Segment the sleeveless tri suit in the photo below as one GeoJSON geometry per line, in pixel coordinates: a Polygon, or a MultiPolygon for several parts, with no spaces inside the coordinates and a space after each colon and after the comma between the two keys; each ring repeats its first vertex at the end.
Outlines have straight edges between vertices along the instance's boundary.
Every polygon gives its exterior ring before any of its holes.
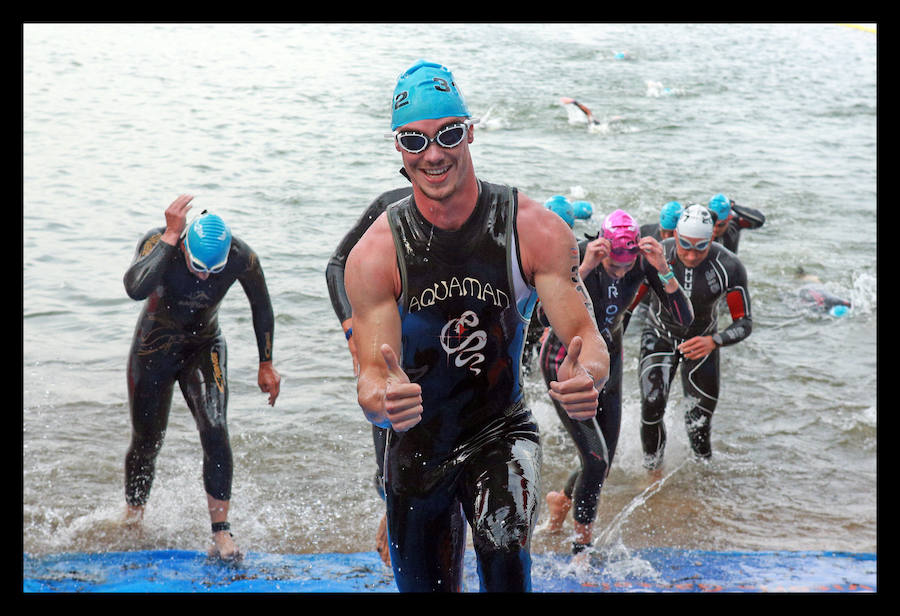
{"type": "Polygon", "coordinates": [[[421,216],[411,196],[389,206],[386,212],[395,244],[403,291],[398,303],[402,324],[402,367],[412,382],[422,385],[423,411],[421,422],[405,433],[388,431],[384,476],[391,558],[398,588],[402,591],[460,590],[466,537],[465,520],[471,525],[482,589],[492,591],[530,590],[530,538],[536,520],[540,490],[541,448],[537,424],[525,404],[521,380],[521,361],[524,338],[537,295],[522,274],[516,233],[517,189],[480,181],[476,209],[459,230],[438,230],[421,216]]]}

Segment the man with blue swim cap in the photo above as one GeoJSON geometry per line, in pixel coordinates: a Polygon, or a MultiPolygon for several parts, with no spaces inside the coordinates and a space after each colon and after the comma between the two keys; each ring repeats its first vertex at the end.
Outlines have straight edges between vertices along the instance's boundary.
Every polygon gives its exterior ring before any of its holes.
{"type": "Polygon", "coordinates": [[[391,127],[413,193],[388,206],[356,243],[345,262],[344,287],[352,309],[353,336],[358,355],[357,399],[368,421],[387,430],[384,464],[384,487],[391,564],[399,591],[461,591],[468,522],[483,591],[526,591],[531,589],[531,536],[537,519],[540,494],[541,448],[538,426],[525,400],[521,362],[527,327],[538,295],[546,299],[542,309],[569,350],[550,393],[575,420],[593,419],[599,395],[609,373],[609,355],[589,309],[590,301],[578,274],[579,255],[573,232],[558,215],[509,186],[485,182],[476,176],[470,149],[475,129],[452,73],[441,65],[419,61],[399,77],[393,101],[391,127]]]}
{"type": "Polygon", "coordinates": [[[709,200],[707,207],[716,217],[713,234],[713,240],[723,245],[736,254],[738,250],[741,230],[751,230],[760,228],[765,222],[765,217],[759,210],[737,204],[722,193],[718,193],[709,200]]]}
{"type": "Polygon", "coordinates": [[[246,243],[233,236],[227,224],[217,215],[205,213],[186,225],[192,195],[180,195],[165,211],[166,226],[153,228],[140,239],[132,263],[124,277],[126,292],[133,300],[144,300],[129,354],[127,376],[132,435],[125,461],[126,520],[132,525],[141,522],[154,478],[156,459],[164,440],[175,382],[178,383],[197,426],[203,451],[203,479],[213,536],[212,555],[231,562],[241,556],[231,534],[228,519],[233,471],[233,461],[226,418],[229,391],[226,342],[218,323],[218,307],[235,280],[240,282],[250,302],[259,358],[258,384],[273,406],[280,390],[280,376],[272,364],[274,316],[263,272],[256,254],[246,243]]]}

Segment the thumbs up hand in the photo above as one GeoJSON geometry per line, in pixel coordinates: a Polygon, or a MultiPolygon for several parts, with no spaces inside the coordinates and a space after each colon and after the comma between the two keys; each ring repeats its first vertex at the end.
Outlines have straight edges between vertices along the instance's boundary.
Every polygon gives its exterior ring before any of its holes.
{"type": "Polygon", "coordinates": [[[388,370],[388,376],[385,384],[384,401],[385,411],[393,429],[398,432],[405,432],[420,422],[423,411],[421,389],[420,385],[411,383],[408,377],[399,364],[397,357],[390,345],[384,344],[380,350],[388,370]]]}
{"type": "Polygon", "coordinates": [[[579,358],[583,343],[581,337],[575,335],[567,348],[567,354],[557,373],[558,381],[551,381],[549,395],[562,405],[568,415],[573,419],[581,421],[588,420],[595,416],[597,409],[599,397],[599,392],[592,377],[579,362],[579,358]]]}

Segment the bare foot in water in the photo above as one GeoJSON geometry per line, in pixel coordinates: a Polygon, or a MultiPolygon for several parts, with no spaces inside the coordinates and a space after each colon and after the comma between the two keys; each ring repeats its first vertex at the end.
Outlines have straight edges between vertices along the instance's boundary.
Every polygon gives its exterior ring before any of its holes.
{"type": "Polygon", "coordinates": [[[132,529],[141,529],[144,512],[144,506],[136,506],[126,505],[126,510],[121,523],[127,528],[132,529]]]}
{"type": "Polygon", "coordinates": [[[572,505],[572,500],[567,497],[563,492],[551,491],[546,495],[546,502],[548,506],[549,517],[547,530],[551,532],[556,532],[561,530],[566,517],[572,505]]]}
{"type": "Polygon", "coordinates": [[[213,534],[213,545],[207,553],[212,558],[218,558],[225,562],[239,562],[243,555],[239,549],[234,543],[232,534],[228,531],[219,531],[213,534]]]}
{"type": "Polygon", "coordinates": [[[376,549],[385,566],[390,567],[391,564],[388,541],[388,536],[386,526],[386,515],[383,515],[376,533],[376,549]]]}

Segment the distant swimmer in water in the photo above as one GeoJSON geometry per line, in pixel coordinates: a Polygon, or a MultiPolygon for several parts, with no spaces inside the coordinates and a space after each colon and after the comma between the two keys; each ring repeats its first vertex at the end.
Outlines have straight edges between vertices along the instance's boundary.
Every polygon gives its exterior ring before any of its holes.
{"type": "Polygon", "coordinates": [[[572,98],[564,97],[559,100],[564,105],[573,105],[583,112],[587,119],[589,127],[600,127],[615,122],[621,121],[625,119],[623,116],[613,116],[604,122],[597,120],[590,109],[585,105],[572,98]]]}
{"type": "Polygon", "coordinates": [[[210,555],[234,561],[241,555],[234,543],[228,520],[233,470],[232,453],[226,420],[229,392],[226,342],[218,323],[218,309],[229,288],[238,280],[249,299],[259,358],[258,384],[272,406],[279,394],[281,378],[272,363],[274,315],[261,265],[255,252],[232,232],[219,216],[203,213],[188,225],[186,219],[193,196],[181,194],[165,211],[166,226],[149,230],[138,243],[134,259],[123,280],[129,298],[144,301],[128,358],[127,379],[133,436],[125,460],[126,521],[134,525],[141,521],[154,478],[155,464],[166,430],[174,386],[177,382],[197,425],[203,452],[203,479],[214,542],[210,555]]]}
{"type": "Polygon", "coordinates": [[[832,316],[839,317],[845,316],[853,306],[849,300],[836,296],[825,288],[817,276],[808,274],[804,271],[802,267],[798,267],[796,277],[805,283],[797,291],[798,297],[807,305],[817,310],[826,312],[832,316]]]}

